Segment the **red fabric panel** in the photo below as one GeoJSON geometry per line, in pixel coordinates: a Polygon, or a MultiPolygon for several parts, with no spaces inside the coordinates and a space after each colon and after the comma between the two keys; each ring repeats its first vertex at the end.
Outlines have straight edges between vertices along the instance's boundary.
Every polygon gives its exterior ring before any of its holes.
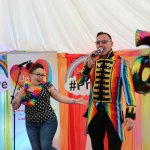
{"type": "MultiPolygon", "coordinates": [[[[73,105],[69,105],[68,114],[68,141],[68,150],[85,150],[86,142],[85,128],[86,124],[86,120],[83,116],[87,108],[87,106],[75,104],[76,105],[72,104],[73,105]]],[[[66,54],[67,62],[67,66],[69,67],[71,63],[81,56],[83,55],[77,54],[66,54]]],[[[79,70],[80,70],[82,66],[79,65],[74,71],[73,75],[76,75],[79,70]]],[[[68,93],[68,96],[74,98],[78,98],[81,96],[76,96],[70,93],[68,93]]],[[[89,97],[84,97],[87,98],[89,97]]]]}

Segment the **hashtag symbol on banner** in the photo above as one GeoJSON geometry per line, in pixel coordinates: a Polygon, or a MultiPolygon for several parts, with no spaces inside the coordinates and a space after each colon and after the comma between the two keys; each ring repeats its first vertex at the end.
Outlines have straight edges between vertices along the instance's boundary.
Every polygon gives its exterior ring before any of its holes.
{"type": "Polygon", "coordinates": [[[71,92],[73,90],[74,91],[76,87],[76,84],[75,79],[73,82],[72,80],[70,84],[69,82],[70,88],[69,86],[71,92]]]}

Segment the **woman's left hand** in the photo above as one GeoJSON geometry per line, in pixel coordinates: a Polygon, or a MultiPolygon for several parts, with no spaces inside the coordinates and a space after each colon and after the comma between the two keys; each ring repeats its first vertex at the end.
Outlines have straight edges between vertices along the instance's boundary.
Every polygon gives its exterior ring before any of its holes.
{"type": "Polygon", "coordinates": [[[81,97],[81,98],[73,100],[73,103],[76,104],[88,105],[88,102],[87,101],[82,98],[84,97],[81,97]]]}

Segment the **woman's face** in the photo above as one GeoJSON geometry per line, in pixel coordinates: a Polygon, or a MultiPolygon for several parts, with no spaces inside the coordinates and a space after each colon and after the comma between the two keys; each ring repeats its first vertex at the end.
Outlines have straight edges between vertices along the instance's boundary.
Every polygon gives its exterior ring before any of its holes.
{"type": "Polygon", "coordinates": [[[37,85],[41,83],[44,79],[46,75],[45,72],[45,70],[41,68],[38,68],[31,73],[30,74],[30,79],[32,84],[37,85]]]}

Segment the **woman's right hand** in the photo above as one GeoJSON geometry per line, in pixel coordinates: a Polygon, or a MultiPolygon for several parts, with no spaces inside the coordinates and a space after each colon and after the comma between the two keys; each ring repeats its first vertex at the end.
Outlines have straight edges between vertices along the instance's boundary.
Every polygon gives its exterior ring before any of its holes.
{"type": "Polygon", "coordinates": [[[12,102],[12,110],[13,112],[19,108],[21,104],[21,97],[22,97],[24,92],[22,87],[21,89],[19,89],[15,95],[15,96],[12,102]]]}

